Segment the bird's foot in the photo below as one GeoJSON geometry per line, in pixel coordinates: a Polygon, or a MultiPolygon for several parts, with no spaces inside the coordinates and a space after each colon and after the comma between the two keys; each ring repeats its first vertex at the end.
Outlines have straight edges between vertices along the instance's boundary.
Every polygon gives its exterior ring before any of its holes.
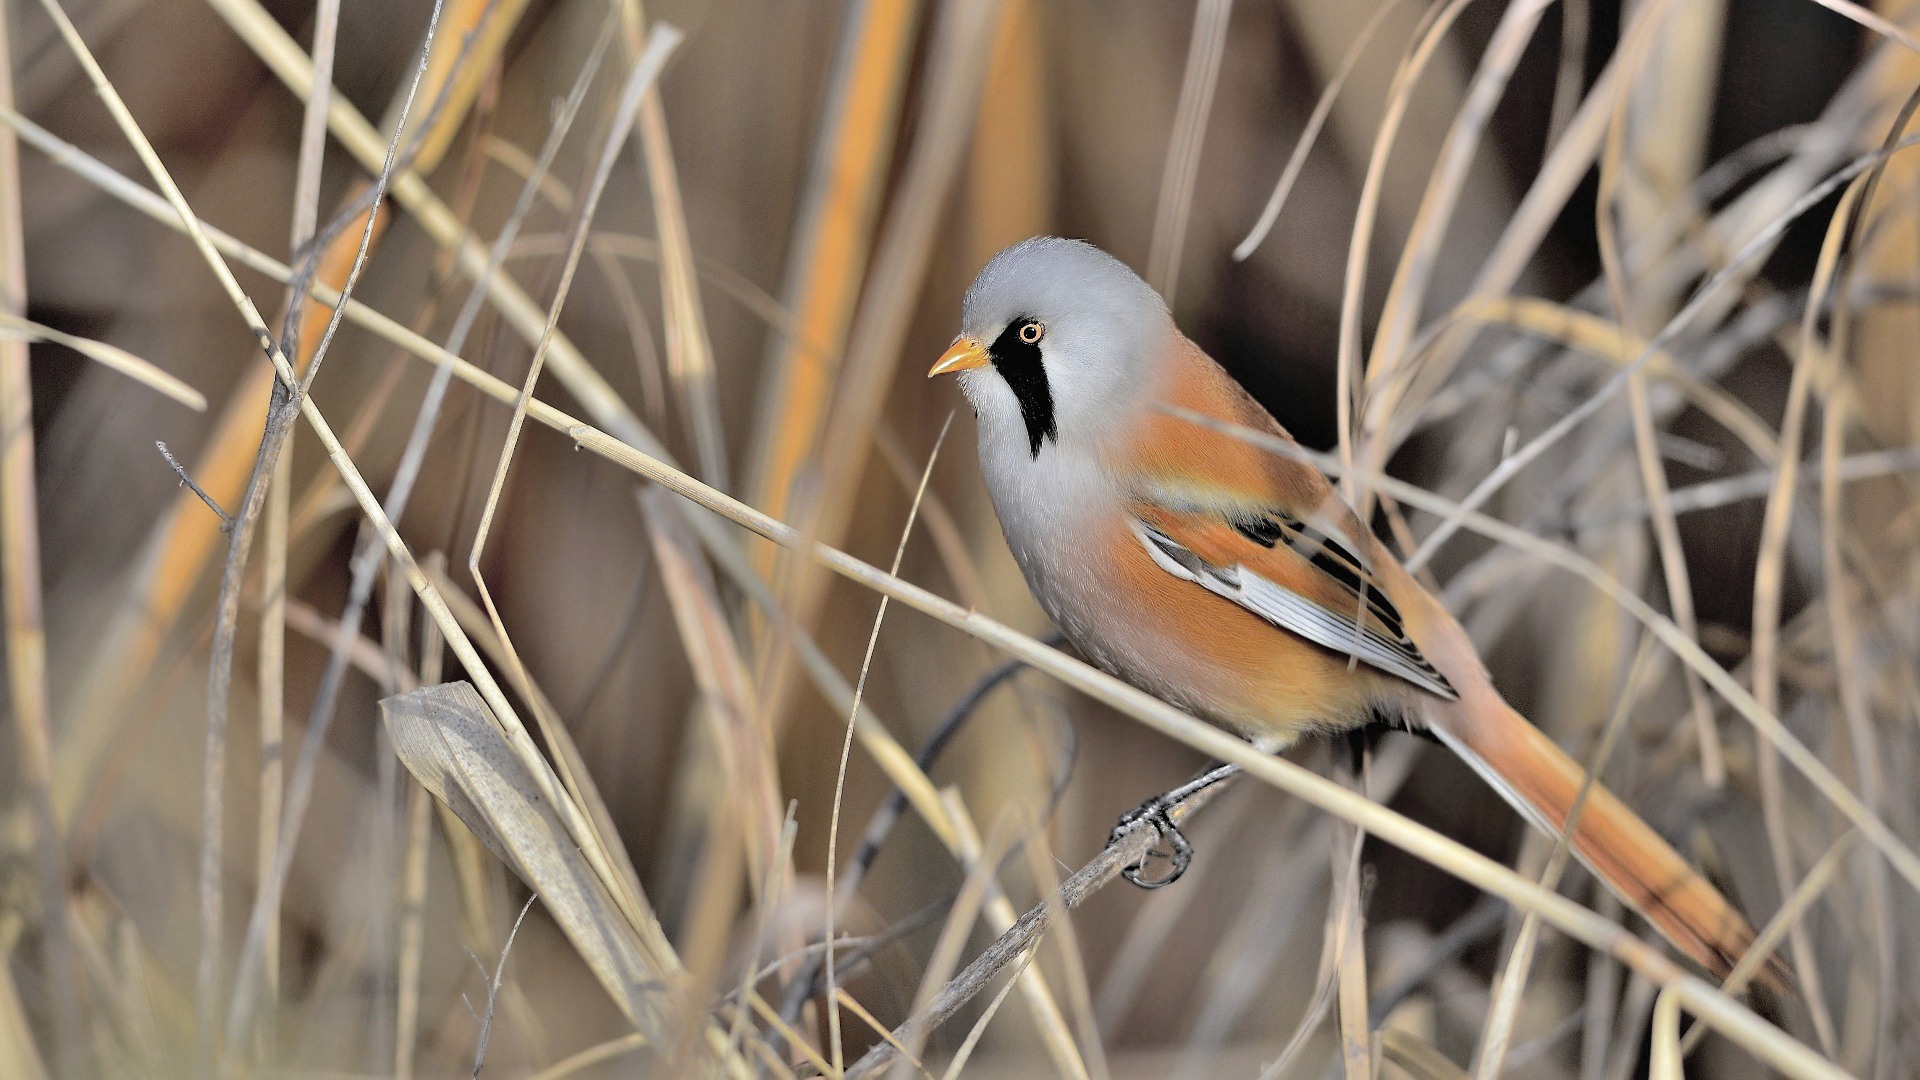
{"type": "Polygon", "coordinates": [[[1170,861],[1169,872],[1162,878],[1148,878],[1142,873],[1146,859],[1123,868],[1120,874],[1132,884],[1145,889],[1157,889],[1178,881],[1192,863],[1193,848],[1174,822],[1173,812],[1204,791],[1230,779],[1240,771],[1240,766],[1215,762],[1186,784],[1150,799],[1122,816],[1110,835],[1108,845],[1112,846],[1142,828],[1152,828],[1169,849],[1163,852],[1158,847],[1148,848],[1148,856],[1158,853],[1170,861]]]}
{"type": "Polygon", "coordinates": [[[1175,824],[1169,812],[1171,803],[1167,795],[1158,795],[1122,816],[1110,835],[1108,846],[1118,843],[1138,830],[1150,828],[1156,832],[1158,840],[1164,842],[1169,850],[1162,852],[1158,846],[1149,849],[1147,855],[1160,854],[1169,859],[1171,864],[1165,877],[1149,878],[1144,873],[1146,858],[1121,869],[1121,875],[1132,884],[1145,889],[1157,889],[1173,883],[1181,878],[1191,864],[1193,848],[1175,824]]]}

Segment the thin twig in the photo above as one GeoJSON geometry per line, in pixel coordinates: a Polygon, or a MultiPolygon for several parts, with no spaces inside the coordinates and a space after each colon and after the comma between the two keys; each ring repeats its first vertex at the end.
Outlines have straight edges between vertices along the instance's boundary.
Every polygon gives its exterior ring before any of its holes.
{"type": "Polygon", "coordinates": [[[471,1078],[478,1080],[483,1068],[498,994],[501,984],[505,966],[521,925],[537,898],[537,894],[530,893],[514,922],[502,947],[501,954],[489,981],[485,1011],[482,1015],[471,1078]]]}
{"type": "MultiPolygon", "coordinates": [[[[1116,877],[1124,867],[1141,864],[1160,837],[1154,829],[1137,829],[1123,834],[1059,886],[1058,892],[1029,910],[941,990],[925,1009],[894,1029],[892,1040],[877,1044],[845,1072],[848,1080],[875,1074],[897,1056],[896,1045],[915,1045],[986,988],[1006,968],[1029,952],[1057,914],[1074,910],[1116,877]]],[[[1230,786],[1231,779],[1207,786],[1167,810],[1175,826],[1184,823],[1230,786]]]]}
{"type": "Polygon", "coordinates": [[[177,477],[180,484],[189,488],[221,521],[221,533],[231,533],[234,523],[233,517],[220,507],[216,500],[200,486],[170,451],[165,442],[156,440],[155,445],[177,477]]]}

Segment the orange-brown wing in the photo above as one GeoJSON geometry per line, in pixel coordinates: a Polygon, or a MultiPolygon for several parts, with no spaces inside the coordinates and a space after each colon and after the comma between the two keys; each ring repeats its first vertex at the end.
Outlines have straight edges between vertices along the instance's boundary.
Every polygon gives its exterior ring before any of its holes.
{"type": "Polygon", "coordinates": [[[1280,507],[1226,510],[1171,504],[1167,499],[1139,495],[1129,507],[1136,535],[1160,569],[1234,602],[1277,627],[1449,700],[1458,698],[1453,686],[1429,663],[1405,631],[1404,620],[1376,575],[1345,539],[1280,507]]]}

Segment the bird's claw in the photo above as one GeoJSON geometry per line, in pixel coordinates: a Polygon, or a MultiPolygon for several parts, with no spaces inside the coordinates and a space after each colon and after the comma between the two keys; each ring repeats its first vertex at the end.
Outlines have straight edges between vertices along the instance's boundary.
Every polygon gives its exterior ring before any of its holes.
{"type": "MultiPolygon", "coordinates": [[[[1164,853],[1170,861],[1169,872],[1162,878],[1148,878],[1142,872],[1146,863],[1145,859],[1122,868],[1120,875],[1135,886],[1145,889],[1157,889],[1171,884],[1180,879],[1191,864],[1193,848],[1172,820],[1166,797],[1156,796],[1121,817],[1110,835],[1109,847],[1142,828],[1152,828],[1170,850],[1164,853]]],[[[1160,851],[1158,846],[1148,849],[1148,856],[1160,851]]]]}

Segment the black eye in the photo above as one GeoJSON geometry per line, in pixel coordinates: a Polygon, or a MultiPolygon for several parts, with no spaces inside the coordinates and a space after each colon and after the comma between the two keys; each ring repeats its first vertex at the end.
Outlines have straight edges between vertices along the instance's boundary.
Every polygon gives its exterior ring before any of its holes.
{"type": "Polygon", "coordinates": [[[1018,332],[1020,340],[1029,345],[1038,343],[1043,337],[1045,329],[1041,323],[1029,320],[1021,325],[1018,332]]]}

